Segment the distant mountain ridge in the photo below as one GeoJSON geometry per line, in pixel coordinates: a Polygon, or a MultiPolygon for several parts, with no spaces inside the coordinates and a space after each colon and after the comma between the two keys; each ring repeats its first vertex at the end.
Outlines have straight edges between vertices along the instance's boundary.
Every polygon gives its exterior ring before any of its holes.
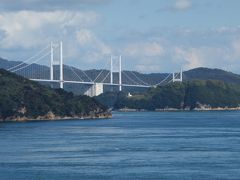
{"type": "MultiPolygon", "coordinates": [[[[217,80],[222,81],[228,83],[233,83],[240,84],[240,75],[229,72],[219,69],[213,69],[201,67],[182,72],[183,74],[183,81],[204,80],[217,80]]],[[[81,80],[88,81],[96,79],[100,82],[104,79],[109,72],[109,70],[98,70],[94,69],[88,70],[82,70],[77,68],[64,65],[64,79],[67,80],[81,80]],[[79,75],[79,79],[76,76],[72,71],[72,69],[79,75]],[[97,79],[98,73],[101,73],[99,77],[97,79]]],[[[158,83],[164,79],[170,73],[153,73],[145,74],[134,71],[124,71],[122,78],[123,83],[128,84],[133,84],[133,80],[136,83],[143,84],[140,80],[135,77],[135,75],[148,84],[154,85],[158,83]],[[129,77],[132,79],[130,81],[129,77]]],[[[37,64],[34,64],[35,72],[28,72],[31,73],[35,73],[37,77],[45,78],[49,78],[49,75],[37,74],[39,68],[44,70],[45,74],[50,74],[49,67],[37,64]]],[[[22,62],[16,61],[10,61],[0,58],[0,68],[8,69],[9,68],[21,63],[22,62]]],[[[65,85],[66,89],[74,90],[72,91],[75,92],[80,89],[78,87],[73,87],[73,85],[65,85]]],[[[117,74],[114,78],[114,82],[118,82],[118,77],[117,74]]],[[[55,67],[55,74],[59,74],[59,69],[55,67]]],[[[108,76],[104,82],[110,82],[110,77],[108,76]]],[[[54,79],[60,79],[57,75],[54,79]]],[[[22,74],[17,72],[20,76],[22,74]]],[[[169,80],[172,79],[170,75],[169,80]]],[[[31,68],[28,69],[31,71],[31,68]]]]}
{"type": "Polygon", "coordinates": [[[235,83],[240,84],[240,75],[232,73],[233,72],[229,72],[219,69],[214,69],[199,67],[201,68],[197,68],[187,71],[184,72],[184,80],[189,80],[187,81],[196,80],[219,80],[228,83],[235,83]]]}

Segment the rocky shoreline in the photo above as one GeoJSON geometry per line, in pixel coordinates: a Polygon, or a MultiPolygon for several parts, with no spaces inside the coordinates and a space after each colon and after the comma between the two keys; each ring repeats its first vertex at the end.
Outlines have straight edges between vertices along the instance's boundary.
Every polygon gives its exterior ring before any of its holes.
{"type": "Polygon", "coordinates": [[[108,119],[112,118],[112,114],[111,112],[97,113],[93,113],[88,115],[70,116],[57,116],[55,115],[51,112],[50,112],[43,116],[39,116],[35,118],[25,117],[26,116],[20,117],[9,117],[4,119],[0,119],[0,122],[19,122],[36,121],[47,121],[64,120],[68,120],[72,119],[77,120],[81,120],[98,119],[108,119]]]}
{"type": "MultiPolygon", "coordinates": [[[[182,109],[172,108],[156,109],[152,111],[157,112],[167,112],[184,111],[240,111],[240,107],[236,107],[232,108],[228,107],[214,107],[216,108],[209,107],[205,108],[207,107],[200,107],[192,109],[188,108],[182,109]]],[[[151,110],[143,109],[137,109],[121,108],[123,109],[119,109],[115,111],[122,112],[147,112],[151,110]]]]}

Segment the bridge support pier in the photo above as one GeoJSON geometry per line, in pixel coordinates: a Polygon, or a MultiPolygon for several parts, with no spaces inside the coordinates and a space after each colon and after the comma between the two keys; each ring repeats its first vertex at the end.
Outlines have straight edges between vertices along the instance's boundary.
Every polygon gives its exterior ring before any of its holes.
{"type": "Polygon", "coordinates": [[[92,85],[91,86],[84,94],[85,95],[92,97],[97,96],[103,93],[103,83],[96,83],[92,85]]]}

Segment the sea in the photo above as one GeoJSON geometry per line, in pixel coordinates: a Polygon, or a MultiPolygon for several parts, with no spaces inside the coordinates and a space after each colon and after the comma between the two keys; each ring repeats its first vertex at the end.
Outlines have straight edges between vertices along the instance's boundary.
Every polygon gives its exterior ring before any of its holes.
{"type": "Polygon", "coordinates": [[[218,179],[240,179],[240,111],[209,111],[205,112],[113,112],[113,119],[79,120],[45,121],[0,123],[0,180],[63,180],[80,179],[127,180],[142,179],[146,180],[157,179],[188,180],[197,179],[202,180],[207,179],[211,180],[218,179]]]}

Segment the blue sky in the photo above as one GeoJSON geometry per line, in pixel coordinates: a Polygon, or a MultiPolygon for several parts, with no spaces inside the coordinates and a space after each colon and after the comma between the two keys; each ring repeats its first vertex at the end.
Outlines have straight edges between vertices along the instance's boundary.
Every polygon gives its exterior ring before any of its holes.
{"type": "MultiPolygon", "coordinates": [[[[199,67],[222,68],[222,69],[235,72],[240,73],[240,25],[239,21],[240,13],[239,9],[240,5],[240,0],[121,0],[33,0],[0,0],[0,56],[7,59],[14,60],[23,60],[29,57],[47,45],[52,41],[56,41],[62,40],[64,44],[64,63],[83,69],[102,68],[108,68],[109,64],[109,54],[122,55],[124,69],[145,72],[167,72],[178,71],[182,66],[184,70],[199,67]]],[[[45,59],[42,63],[47,63],[49,59],[45,59]]]]}

